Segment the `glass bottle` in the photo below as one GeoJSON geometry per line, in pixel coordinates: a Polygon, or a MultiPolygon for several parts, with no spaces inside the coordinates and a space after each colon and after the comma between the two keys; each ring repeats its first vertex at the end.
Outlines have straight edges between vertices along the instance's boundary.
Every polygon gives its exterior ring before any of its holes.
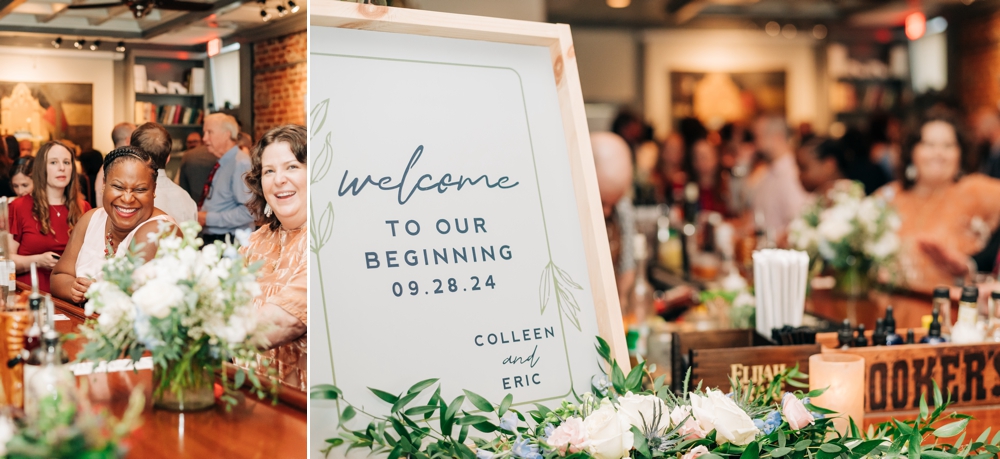
{"type": "Polygon", "coordinates": [[[988,312],[987,334],[986,337],[988,341],[995,342],[1000,342],[1000,316],[997,315],[1000,313],[1000,291],[993,291],[990,296],[988,312]]]}
{"type": "Polygon", "coordinates": [[[846,349],[854,345],[854,337],[852,328],[850,323],[848,319],[844,319],[842,327],[838,332],[838,341],[840,349],[846,349]]]}
{"type": "Polygon", "coordinates": [[[928,328],[928,334],[919,342],[929,344],[940,344],[947,341],[942,337],[942,326],[939,320],[939,310],[936,305],[932,311],[932,320],[928,328]]]}
{"type": "Polygon", "coordinates": [[[884,323],[884,319],[880,318],[876,318],[876,326],[872,336],[872,346],[881,346],[886,344],[886,333],[884,323]]]}
{"type": "Polygon", "coordinates": [[[893,306],[887,306],[886,315],[883,321],[885,332],[885,344],[887,346],[904,344],[903,336],[902,337],[896,333],[896,325],[893,313],[893,306]]]}
{"type": "Polygon", "coordinates": [[[30,352],[41,346],[42,330],[43,324],[45,323],[42,317],[41,307],[43,299],[39,292],[38,285],[38,281],[37,268],[35,263],[31,263],[30,267],[32,286],[32,292],[29,297],[29,304],[30,312],[34,319],[32,325],[25,331],[23,351],[30,352]]]}
{"type": "Polygon", "coordinates": [[[648,253],[646,235],[637,233],[634,237],[634,256],[636,263],[636,279],[629,302],[629,308],[627,312],[629,331],[634,331],[639,335],[635,350],[638,357],[644,357],[646,353],[646,338],[649,333],[647,320],[653,310],[654,290],[647,278],[647,261],[649,257],[648,253]]]}
{"type": "Polygon", "coordinates": [[[952,333],[951,342],[958,344],[965,344],[978,343],[984,341],[984,330],[979,327],[978,320],[978,288],[974,286],[967,286],[962,289],[961,299],[959,304],[957,321],[952,328],[952,333]]]}
{"type": "Polygon", "coordinates": [[[70,368],[62,363],[61,357],[62,353],[58,333],[50,329],[45,332],[44,341],[45,350],[42,354],[43,363],[39,369],[28,381],[25,393],[25,412],[29,419],[34,419],[38,427],[44,431],[44,426],[61,424],[66,422],[66,417],[72,417],[76,410],[76,380],[70,368]]]}
{"type": "Polygon", "coordinates": [[[939,311],[940,315],[939,325],[940,327],[940,336],[946,340],[951,340],[951,330],[953,323],[951,320],[951,311],[950,288],[941,286],[934,289],[932,302],[933,308],[939,311]]]}
{"type": "Polygon", "coordinates": [[[865,335],[865,328],[864,324],[859,324],[857,328],[857,335],[854,342],[854,347],[866,347],[869,345],[867,337],[865,335]]]}
{"type": "Polygon", "coordinates": [[[661,215],[657,220],[657,237],[658,245],[657,249],[658,261],[660,265],[667,270],[675,274],[682,274],[683,266],[683,250],[678,232],[673,229],[671,223],[671,218],[667,215],[661,215]]]}

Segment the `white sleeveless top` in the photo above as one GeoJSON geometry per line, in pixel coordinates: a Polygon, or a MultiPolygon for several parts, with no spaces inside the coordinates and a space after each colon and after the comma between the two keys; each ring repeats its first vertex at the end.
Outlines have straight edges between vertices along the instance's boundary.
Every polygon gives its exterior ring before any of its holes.
{"type": "MultiPolygon", "coordinates": [[[[105,261],[106,237],[105,229],[108,217],[107,211],[100,207],[95,210],[88,225],[83,242],[78,253],[76,265],[76,276],[94,279],[99,279],[105,261]]],[[[177,224],[169,215],[163,214],[151,218],[134,229],[121,241],[116,250],[115,257],[123,257],[127,252],[130,244],[138,230],[149,221],[162,220],[177,224]]]]}

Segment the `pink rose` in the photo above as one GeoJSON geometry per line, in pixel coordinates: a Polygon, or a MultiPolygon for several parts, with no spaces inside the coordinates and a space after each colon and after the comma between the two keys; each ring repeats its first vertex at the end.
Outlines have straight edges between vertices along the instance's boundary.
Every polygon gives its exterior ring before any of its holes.
{"type": "Polygon", "coordinates": [[[705,438],[708,432],[703,429],[695,418],[691,414],[691,406],[676,406],[670,414],[670,421],[673,426],[680,426],[678,433],[684,440],[691,440],[705,438]]]}
{"type": "Polygon", "coordinates": [[[791,393],[786,393],[783,398],[782,403],[782,414],[785,419],[793,430],[799,430],[815,422],[813,417],[809,411],[805,408],[801,400],[791,393]]]}
{"type": "Polygon", "coordinates": [[[570,453],[578,453],[587,441],[587,432],[583,420],[578,417],[570,417],[563,422],[560,426],[553,430],[547,441],[550,446],[557,449],[563,454],[567,454],[567,448],[570,453]]]}
{"type": "Polygon", "coordinates": [[[709,450],[703,445],[699,445],[691,450],[687,453],[683,455],[681,459],[694,459],[702,455],[709,453],[709,450]]]}

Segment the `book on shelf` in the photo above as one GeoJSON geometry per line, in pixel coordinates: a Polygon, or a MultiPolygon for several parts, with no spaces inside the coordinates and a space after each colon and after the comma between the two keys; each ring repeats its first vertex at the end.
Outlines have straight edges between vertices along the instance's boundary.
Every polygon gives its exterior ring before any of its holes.
{"type": "Polygon", "coordinates": [[[155,122],[165,125],[199,125],[203,122],[204,110],[197,108],[189,107],[181,105],[157,105],[150,102],[145,102],[137,101],[135,104],[135,121],[136,125],[148,122],[155,122]]]}
{"type": "Polygon", "coordinates": [[[199,95],[204,94],[205,75],[204,68],[195,67],[190,69],[188,73],[187,89],[189,94],[195,94],[199,95]]]}

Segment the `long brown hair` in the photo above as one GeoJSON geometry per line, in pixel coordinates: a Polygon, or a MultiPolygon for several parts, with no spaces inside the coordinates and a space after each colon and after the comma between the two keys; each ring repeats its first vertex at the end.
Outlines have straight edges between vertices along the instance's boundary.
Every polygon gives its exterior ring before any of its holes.
{"type": "MultiPolygon", "coordinates": [[[[49,207],[49,201],[47,193],[47,154],[56,146],[64,148],[70,152],[71,158],[75,158],[71,149],[59,141],[50,141],[43,145],[36,154],[36,163],[32,170],[33,190],[31,195],[33,200],[33,216],[40,225],[42,234],[49,234],[51,230],[49,207]]],[[[67,221],[70,232],[83,213],[80,201],[79,181],[75,164],[70,167],[70,179],[64,191],[65,204],[69,209],[67,221]]]]}
{"type": "Polygon", "coordinates": [[[251,192],[252,196],[246,205],[257,220],[257,224],[261,226],[267,225],[273,230],[277,230],[282,224],[273,213],[269,216],[264,215],[264,209],[267,204],[264,195],[261,184],[262,168],[262,155],[265,148],[270,145],[286,141],[296,159],[303,164],[307,164],[307,136],[305,127],[298,125],[286,125],[274,128],[267,132],[258,142],[251,151],[251,169],[244,177],[245,182],[251,192]]]}

